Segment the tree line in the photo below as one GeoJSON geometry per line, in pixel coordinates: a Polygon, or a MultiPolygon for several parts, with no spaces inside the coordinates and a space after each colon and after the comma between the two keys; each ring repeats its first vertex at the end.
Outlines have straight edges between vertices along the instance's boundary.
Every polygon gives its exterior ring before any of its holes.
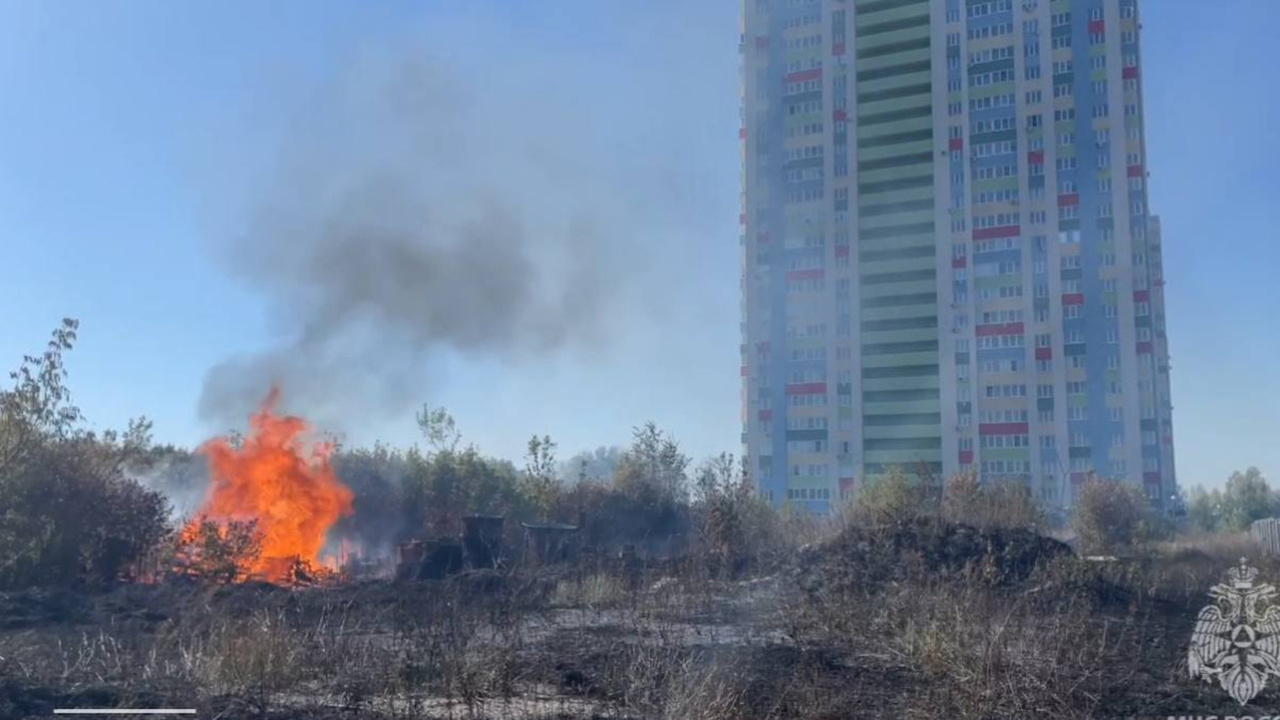
{"type": "MultiPolygon", "coordinates": [[[[338,477],[355,493],[354,514],[340,520],[330,533],[383,555],[404,540],[457,535],[467,514],[503,515],[513,534],[521,521],[579,523],[585,543],[608,550],[627,545],[670,555],[695,549],[726,569],[778,546],[810,517],[772,509],[754,493],[745,465],[725,452],[696,466],[675,439],[650,422],[635,429],[626,448],[601,448],[560,462],[552,437],[532,436],[522,465],[486,455],[466,441],[446,409],[426,406],[416,417],[423,443],[402,450],[379,442],[369,447],[337,446],[331,459],[338,477]]],[[[210,526],[180,534],[185,519],[174,512],[173,500],[185,497],[188,511],[204,489],[205,461],[193,450],[153,443],[150,420],[131,420],[124,430],[96,433],[85,428],[68,386],[64,356],[74,345],[79,322],[66,318],[40,354],[25,357],[0,396],[0,589],[38,585],[99,585],[111,582],[146,562],[168,562],[188,543],[199,543],[208,557],[227,557],[254,551],[251,525],[234,534],[210,526]]],[[[1222,490],[1192,490],[1182,522],[1153,512],[1136,487],[1094,479],[1080,488],[1071,524],[1083,548],[1104,549],[1128,546],[1178,531],[1225,532],[1244,530],[1253,520],[1280,514],[1280,499],[1256,468],[1233,474],[1222,490]]],[[[1022,484],[981,484],[970,474],[940,482],[897,469],[861,488],[856,501],[839,510],[857,522],[881,524],[924,513],[971,524],[1046,529],[1052,524],[1022,484]]],[[[235,564],[208,569],[208,574],[229,579],[235,578],[235,564]]]]}

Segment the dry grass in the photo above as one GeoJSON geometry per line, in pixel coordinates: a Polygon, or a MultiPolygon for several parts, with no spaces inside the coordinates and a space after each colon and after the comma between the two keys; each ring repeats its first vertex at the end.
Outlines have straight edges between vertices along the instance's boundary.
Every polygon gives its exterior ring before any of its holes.
{"type": "Polygon", "coordinates": [[[559,580],[556,584],[551,597],[551,603],[553,607],[573,608],[577,607],[596,608],[618,607],[626,603],[630,595],[622,578],[606,573],[594,573],[581,577],[573,577],[559,580]]]}
{"type": "MultiPolygon", "coordinates": [[[[981,562],[963,573],[931,574],[918,558],[900,557],[903,572],[888,582],[806,585],[787,572],[766,581],[713,578],[696,562],[649,567],[638,579],[613,570],[411,584],[376,583],[294,592],[265,588],[134,587],[85,600],[84,609],[49,596],[34,604],[0,596],[0,617],[23,618],[4,609],[21,606],[34,615],[0,632],[0,715],[37,715],[80,697],[106,705],[193,703],[208,717],[389,718],[802,718],[942,716],[980,718],[1165,716],[1210,707],[1218,695],[1177,681],[1188,632],[1206,590],[1245,548],[1238,540],[1215,538],[1185,545],[1157,547],[1141,561],[1096,564],[1064,557],[1012,582],[997,582],[981,562]],[[41,608],[69,608],[37,618],[41,608]]],[[[822,550],[832,531],[798,523],[787,531],[788,541],[822,550]]]]}

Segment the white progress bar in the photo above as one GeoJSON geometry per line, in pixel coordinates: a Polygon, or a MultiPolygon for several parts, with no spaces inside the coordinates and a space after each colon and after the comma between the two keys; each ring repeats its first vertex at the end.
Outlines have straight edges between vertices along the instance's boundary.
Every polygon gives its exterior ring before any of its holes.
{"type": "Polygon", "coordinates": [[[196,715],[196,709],[139,709],[117,708],[86,708],[84,709],[54,709],[54,715],[196,715]]]}

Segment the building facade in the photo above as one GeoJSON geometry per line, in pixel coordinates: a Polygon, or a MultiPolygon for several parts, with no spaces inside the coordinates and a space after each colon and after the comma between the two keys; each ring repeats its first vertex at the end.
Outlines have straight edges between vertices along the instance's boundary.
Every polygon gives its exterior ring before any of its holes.
{"type": "Polygon", "coordinates": [[[1175,487],[1159,224],[1148,206],[1137,0],[744,0],[742,38],[743,442],[751,474],[765,498],[823,512],[893,466],[936,479],[971,470],[987,481],[1022,481],[1048,508],[1070,508],[1075,487],[1090,473],[1140,484],[1155,504],[1169,502],[1175,487]]]}

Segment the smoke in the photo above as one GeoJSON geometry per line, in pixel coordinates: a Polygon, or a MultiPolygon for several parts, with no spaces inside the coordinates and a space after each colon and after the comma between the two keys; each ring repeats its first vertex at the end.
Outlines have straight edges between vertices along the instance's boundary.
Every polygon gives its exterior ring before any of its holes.
{"type": "Polygon", "coordinates": [[[204,501],[209,487],[209,475],[207,462],[201,455],[187,452],[180,452],[164,457],[143,467],[125,467],[125,475],[144,487],[162,494],[169,500],[171,518],[177,520],[193,517],[204,501]]]}
{"type": "Polygon", "coordinates": [[[535,88],[516,75],[499,80],[401,47],[356,57],[299,113],[275,177],[255,210],[247,231],[225,248],[231,271],[267,300],[275,342],[260,352],[226,359],[208,371],[199,404],[200,417],[223,428],[241,423],[275,383],[283,387],[286,411],[303,413],[331,430],[399,415],[423,400],[435,365],[442,357],[495,358],[510,362],[604,344],[604,319],[625,289],[623,252],[630,213],[615,199],[626,196],[595,163],[607,155],[583,132],[573,101],[535,88]]]}

